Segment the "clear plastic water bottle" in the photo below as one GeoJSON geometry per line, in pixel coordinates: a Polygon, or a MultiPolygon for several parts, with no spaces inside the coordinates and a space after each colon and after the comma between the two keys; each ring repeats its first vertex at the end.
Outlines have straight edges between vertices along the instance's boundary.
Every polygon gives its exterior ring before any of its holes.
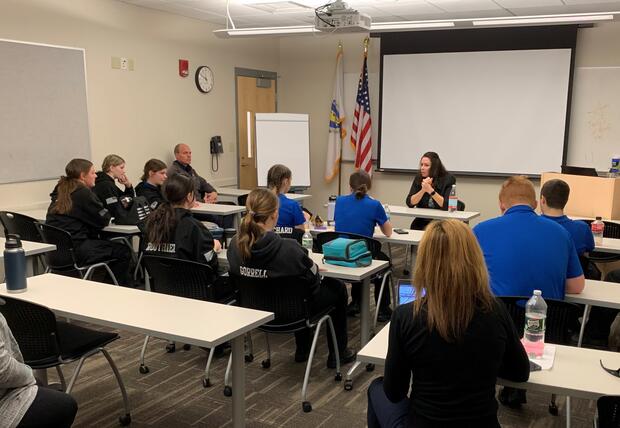
{"type": "Polygon", "coordinates": [[[4,253],[4,267],[6,279],[6,288],[9,293],[18,293],[26,291],[27,287],[26,272],[26,258],[19,235],[15,235],[9,234],[6,239],[4,253]]]}
{"type": "Polygon", "coordinates": [[[305,231],[302,237],[302,246],[308,250],[310,252],[312,251],[313,247],[313,239],[311,233],[310,234],[309,224],[307,221],[305,224],[305,231]]]}
{"type": "Polygon", "coordinates": [[[593,236],[595,244],[596,245],[602,245],[604,232],[604,228],[605,226],[603,220],[602,222],[602,217],[598,216],[597,216],[595,220],[591,224],[591,229],[593,236]]]}
{"type": "Polygon", "coordinates": [[[448,206],[448,210],[449,212],[453,212],[457,211],[458,204],[458,200],[456,192],[456,185],[454,184],[453,183],[449,197],[448,206]]]}
{"type": "Polygon", "coordinates": [[[337,197],[335,195],[331,195],[328,200],[327,209],[328,207],[327,214],[327,225],[330,226],[334,226],[335,221],[335,209],[336,201],[337,197]]]}
{"type": "Polygon", "coordinates": [[[529,357],[538,358],[542,357],[544,350],[544,341],[546,325],[547,305],[543,298],[540,290],[534,290],[533,295],[526,304],[525,313],[525,322],[523,342],[524,347],[529,357]]]}

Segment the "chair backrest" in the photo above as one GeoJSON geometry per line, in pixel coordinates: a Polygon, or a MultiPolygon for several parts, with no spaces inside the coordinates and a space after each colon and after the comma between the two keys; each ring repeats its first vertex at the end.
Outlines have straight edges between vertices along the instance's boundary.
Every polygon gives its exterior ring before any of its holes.
{"type": "MultiPolygon", "coordinates": [[[[604,230],[603,235],[605,238],[609,238],[620,239],[620,223],[613,222],[609,221],[604,221],[604,230]]],[[[593,220],[582,220],[590,226],[593,220]]]]}
{"type": "Polygon", "coordinates": [[[36,226],[37,220],[31,217],[18,213],[6,211],[0,211],[0,221],[4,229],[5,237],[9,234],[18,234],[22,240],[36,242],[42,242],[41,236],[36,226]]]}
{"type": "Polygon", "coordinates": [[[277,228],[275,233],[276,233],[283,238],[293,239],[297,241],[297,242],[301,244],[302,242],[302,238],[304,234],[304,230],[299,229],[292,227],[294,228],[290,228],[292,232],[284,232],[278,231],[278,229],[277,228]]]}
{"type": "Polygon", "coordinates": [[[270,312],[274,312],[274,319],[265,325],[268,328],[285,331],[294,331],[305,327],[306,321],[310,315],[308,307],[309,289],[309,284],[298,277],[286,277],[277,279],[244,277],[231,274],[230,279],[232,283],[239,292],[239,302],[242,307],[270,312]]]}
{"type": "Polygon", "coordinates": [[[52,366],[57,363],[60,355],[57,338],[56,318],[52,311],[45,307],[9,297],[2,296],[0,300],[0,312],[5,318],[18,344],[25,363],[33,367],[52,366]]]}
{"type": "MultiPolygon", "coordinates": [[[[578,319],[582,312],[578,305],[560,300],[549,299],[545,299],[547,306],[547,312],[545,338],[545,342],[559,344],[570,344],[572,333],[578,326],[578,319]]],[[[506,306],[510,315],[514,322],[518,332],[522,336],[525,323],[525,305],[530,297],[512,296],[501,296],[499,298],[506,306]]]]}
{"type": "Polygon", "coordinates": [[[457,200],[457,211],[465,211],[465,207],[466,207],[465,203],[461,200],[457,200]]]}
{"type": "Polygon", "coordinates": [[[620,428],[620,396],[602,396],[597,400],[598,422],[598,428],[620,428]]]}
{"type": "Polygon", "coordinates": [[[36,225],[45,243],[53,244],[56,246],[56,250],[52,252],[46,252],[45,255],[46,261],[49,267],[54,271],[62,271],[75,270],[76,262],[74,255],[74,245],[71,234],[59,228],[38,222],[37,221],[36,225]]]}
{"type": "Polygon", "coordinates": [[[206,301],[213,301],[213,286],[216,276],[212,268],[208,265],[196,262],[175,258],[150,255],[145,254],[142,258],[142,263],[151,277],[150,286],[153,292],[206,301]]]}
{"type": "Polygon", "coordinates": [[[340,237],[352,239],[362,239],[366,241],[368,248],[372,255],[373,259],[378,257],[381,251],[381,244],[378,240],[361,235],[356,234],[352,233],[327,231],[320,233],[316,236],[315,243],[315,252],[322,253],[322,245],[340,237]]]}

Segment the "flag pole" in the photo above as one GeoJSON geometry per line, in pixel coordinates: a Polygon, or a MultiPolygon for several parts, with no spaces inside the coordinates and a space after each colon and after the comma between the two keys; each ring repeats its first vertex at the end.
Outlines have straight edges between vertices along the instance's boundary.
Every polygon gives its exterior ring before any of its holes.
{"type": "MultiPolygon", "coordinates": [[[[343,142],[341,138],[340,150],[338,164],[338,196],[342,195],[341,194],[341,187],[342,167],[342,150],[343,142]]],[[[343,48],[342,43],[343,42],[339,41],[338,46],[338,51],[341,52],[343,48]]]]}

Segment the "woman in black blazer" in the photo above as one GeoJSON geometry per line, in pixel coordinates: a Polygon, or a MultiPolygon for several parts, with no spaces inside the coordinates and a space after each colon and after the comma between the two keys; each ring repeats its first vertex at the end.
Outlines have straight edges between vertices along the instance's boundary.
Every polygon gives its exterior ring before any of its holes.
{"type": "MultiPolygon", "coordinates": [[[[452,187],[456,182],[456,178],[448,173],[442,163],[437,153],[433,152],[426,152],[421,156],[419,173],[415,177],[406,200],[406,204],[410,207],[438,209],[447,210],[449,195],[452,187]]],[[[410,228],[417,230],[424,230],[431,220],[423,218],[415,218],[411,224],[410,228]]]]}

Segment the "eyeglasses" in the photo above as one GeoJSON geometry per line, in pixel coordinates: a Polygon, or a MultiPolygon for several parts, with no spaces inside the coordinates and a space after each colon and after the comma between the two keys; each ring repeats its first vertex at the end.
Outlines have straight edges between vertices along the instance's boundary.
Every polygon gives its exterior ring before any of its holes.
{"type": "Polygon", "coordinates": [[[603,369],[610,374],[616,377],[620,377],[620,368],[615,370],[614,369],[610,369],[604,366],[602,362],[602,360],[600,360],[600,364],[603,369]]]}

